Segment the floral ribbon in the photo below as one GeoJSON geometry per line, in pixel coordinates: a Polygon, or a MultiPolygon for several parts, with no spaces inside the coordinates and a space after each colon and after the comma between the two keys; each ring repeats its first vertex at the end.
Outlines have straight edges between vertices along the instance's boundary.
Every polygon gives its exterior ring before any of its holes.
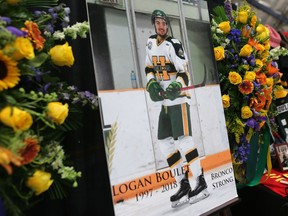
{"type": "Polygon", "coordinates": [[[258,147],[259,145],[258,141],[259,139],[259,133],[254,133],[250,140],[250,153],[248,157],[247,163],[246,174],[247,183],[244,185],[243,183],[239,183],[236,187],[240,188],[244,186],[254,186],[258,184],[259,184],[264,172],[266,166],[267,164],[267,173],[270,174],[272,169],[272,164],[270,156],[270,151],[268,151],[270,143],[270,140],[271,136],[269,127],[266,123],[263,134],[263,143],[260,144],[260,148],[258,147]]]}

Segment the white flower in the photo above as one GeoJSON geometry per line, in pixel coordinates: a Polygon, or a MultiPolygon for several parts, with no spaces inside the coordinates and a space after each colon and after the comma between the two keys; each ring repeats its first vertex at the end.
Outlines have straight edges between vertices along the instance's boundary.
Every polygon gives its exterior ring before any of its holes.
{"type": "Polygon", "coordinates": [[[75,24],[71,26],[65,27],[67,28],[63,28],[63,32],[59,31],[55,31],[53,35],[53,38],[56,40],[63,40],[67,37],[71,37],[73,39],[77,39],[77,35],[78,36],[82,38],[86,38],[88,33],[90,29],[89,24],[87,21],[85,21],[81,23],[78,22],[75,24]]]}
{"type": "Polygon", "coordinates": [[[223,34],[224,33],[221,29],[217,28],[216,31],[216,33],[223,34]]]}
{"type": "Polygon", "coordinates": [[[65,39],[65,35],[64,32],[56,31],[55,31],[53,35],[53,38],[56,40],[64,40],[65,39]]]}
{"type": "Polygon", "coordinates": [[[288,50],[286,48],[278,46],[279,47],[274,48],[269,51],[269,57],[274,60],[278,60],[279,58],[279,56],[287,56],[288,54],[288,50]]]}

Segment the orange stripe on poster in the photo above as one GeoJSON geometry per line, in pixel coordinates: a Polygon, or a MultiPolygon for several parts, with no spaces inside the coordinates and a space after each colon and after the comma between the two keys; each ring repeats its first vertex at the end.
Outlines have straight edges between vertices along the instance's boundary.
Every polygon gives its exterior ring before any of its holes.
{"type": "Polygon", "coordinates": [[[185,104],[181,104],[182,116],[183,128],[184,134],[185,136],[189,136],[189,131],[188,127],[189,129],[188,122],[188,118],[187,109],[187,105],[185,104]]]}
{"type": "MultiPolygon", "coordinates": [[[[112,185],[112,194],[114,203],[121,202],[131,198],[137,198],[141,195],[147,195],[153,191],[160,188],[164,186],[169,187],[173,187],[173,184],[175,181],[169,169],[164,171],[154,173],[135,179],[116,185],[112,185]]],[[[201,164],[204,170],[207,171],[218,167],[231,162],[231,156],[229,148],[228,150],[215,154],[207,156],[201,160],[201,164]]]]}

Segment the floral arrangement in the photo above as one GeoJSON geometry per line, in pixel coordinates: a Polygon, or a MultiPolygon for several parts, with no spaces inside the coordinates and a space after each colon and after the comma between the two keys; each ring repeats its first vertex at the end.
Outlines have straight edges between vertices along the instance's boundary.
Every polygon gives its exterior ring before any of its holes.
{"type": "Polygon", "coordinates": [[[258,149],[263,144],[263,138],[264,128],[269,126],[269,130],[277,131],[277,126],[275,122],[275,118],[277,114],[275,106],[275,99],[285,97],[287,93],[281,84],[281,78],[282,74],[277,67],[275,60],[281,55],[287,55],[287,50],[279,47],[271,50],[270,43],[269,29],[258,21],[256,14],[246,2],[238,6],[236,10],[232,10],[232,6],[230,1],[225,1],[224,6],[217,6],[212,14],[211,25],[212,39],[214,47],[214,52],[218,71],[223,104],[229,141],[236,179],[240,182],[246,183],[246,163],[251,150],[250,142],[253,135],[259,133],[258,149]]]}
{"type": "Polygon", "coordinates": [[[65,194],[65,187],[77,187],[77,181],[81,176],[81,172],[74,169],[64,150],[63,141],[68,132],[77,130],[81,125],[81,110],[83,106],[88,106],[95,110],[98,106],[98,97],[87,91],[78,91],[76,86],[66,84],[62,74],[74,65],[74,57],[72,48],[69,44],[69,40],[86,37],[89,32],[89,26],[87,21],[69,26],[69,20],[70,8],[57,0],[0,0],[0,127],[0,200],[4,205],[7,215],[21,215],[26,208],[41,194],[48,192],[51,198],[63,198],[65,194]]]}

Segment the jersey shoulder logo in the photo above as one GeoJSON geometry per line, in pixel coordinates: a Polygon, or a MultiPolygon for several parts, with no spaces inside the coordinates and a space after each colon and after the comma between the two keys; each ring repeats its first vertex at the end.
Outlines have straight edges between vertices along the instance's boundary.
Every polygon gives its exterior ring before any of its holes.
{"type": "Polygon", "coordinates": [[[183,58],[184,58],[184,52],[182,48],[181,47],[178,51],[178,56],[179,56],[183,58]]]}
{"type": "Polygon", "coordinates": [[[149,50],[153,49],[152,48],[152,41],[149,41],[147,45],[149,50]]]}

